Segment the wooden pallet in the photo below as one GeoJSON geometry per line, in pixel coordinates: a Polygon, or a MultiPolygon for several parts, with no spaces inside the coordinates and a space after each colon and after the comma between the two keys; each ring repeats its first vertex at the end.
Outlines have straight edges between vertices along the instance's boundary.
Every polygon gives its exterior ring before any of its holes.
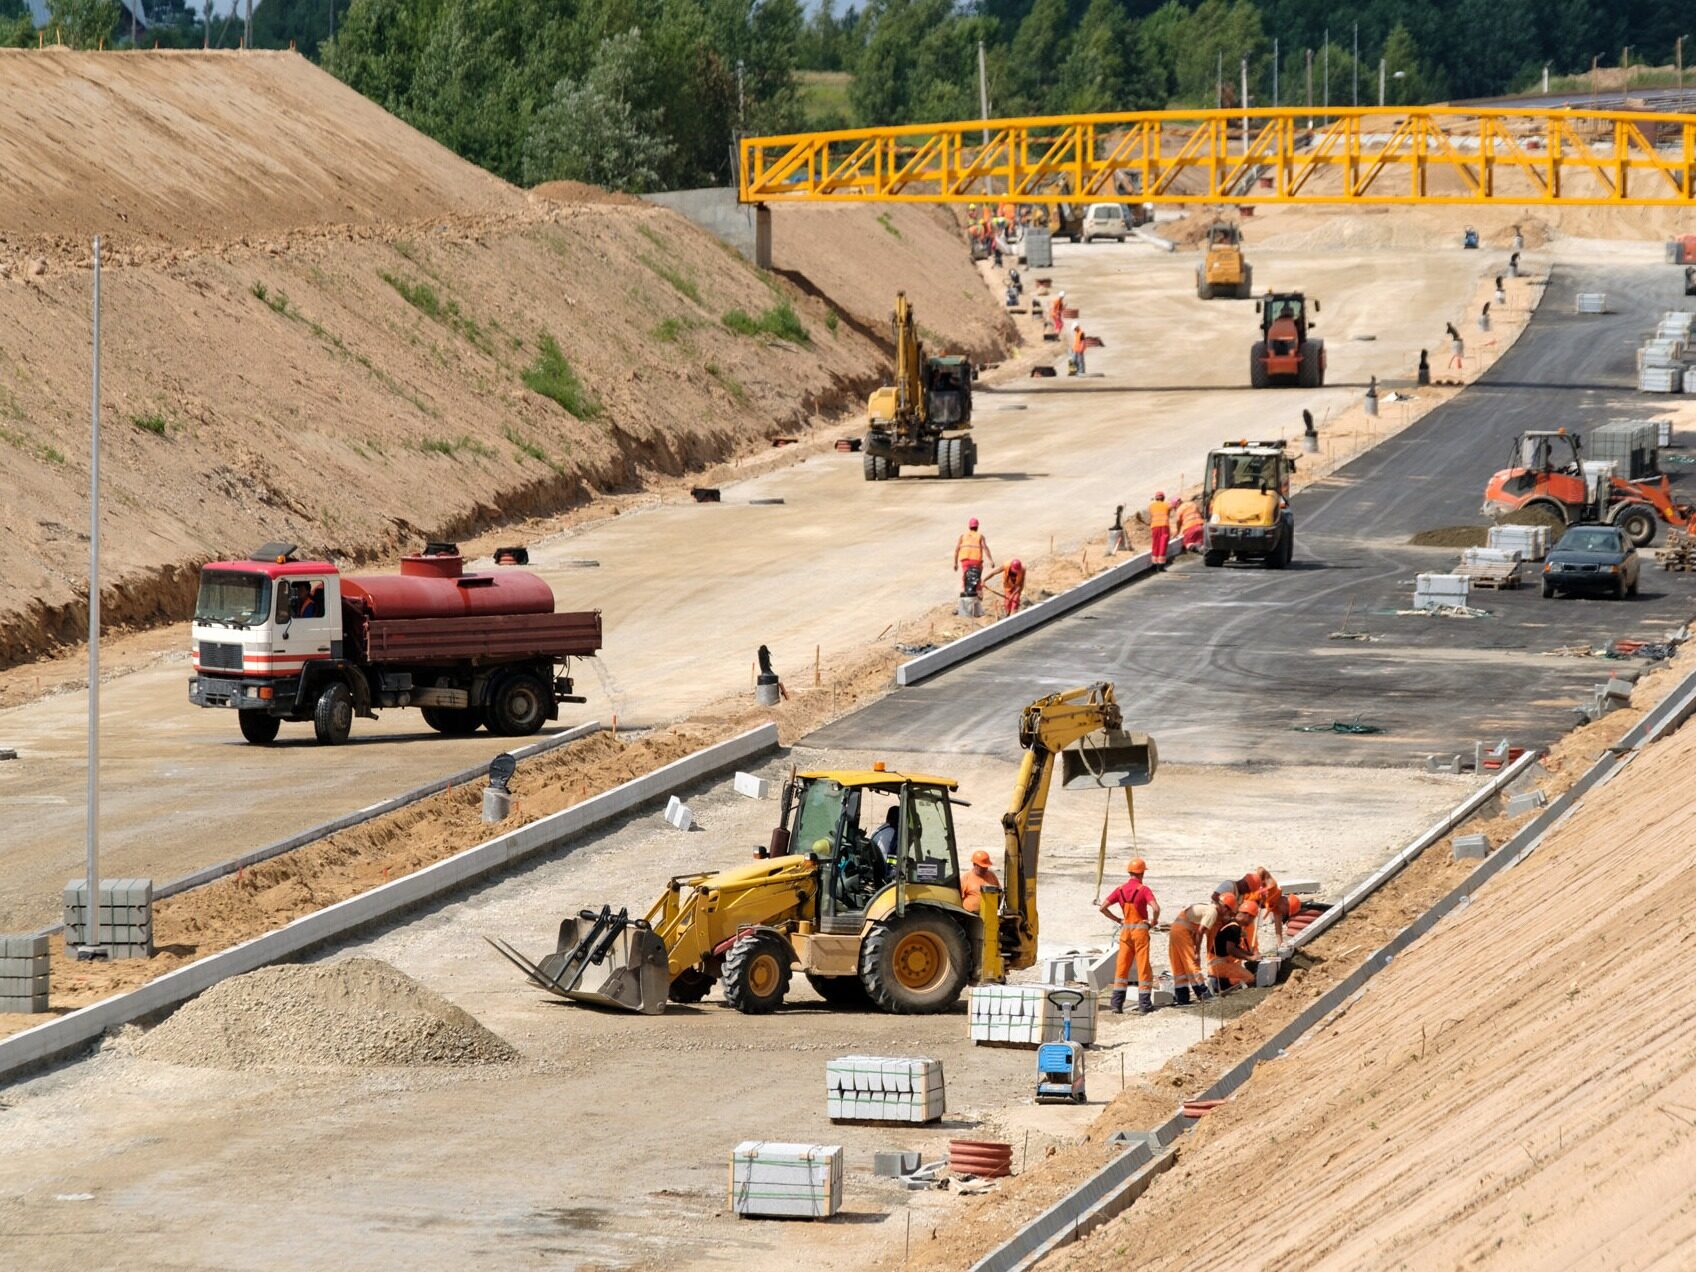
{"type": "Polygon", "coordinates": [[[1681,572],[1696,570],[1696,543],[1688,532],[1681,530],[1671,530],[1663,547],[1656,550],[1655,559],[1663,570],[1681,572]]]}
{"type": "Polygon", "coordinates": [[[1454,572],[1469,578],[1471,587],[1478,590],[1505,590],[1519,587],[1521,581],[1517,563],[1481,563],[1461,566],[1454,572]]]}

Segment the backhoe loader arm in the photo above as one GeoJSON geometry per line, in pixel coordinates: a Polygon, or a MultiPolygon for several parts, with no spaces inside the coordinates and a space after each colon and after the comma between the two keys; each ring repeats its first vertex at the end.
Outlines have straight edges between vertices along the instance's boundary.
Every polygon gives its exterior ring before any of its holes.
{"type": "Polygon", "coordinates": [[[1121,726],[1121,715],[1111,683],[1101,682],[1041,698],[1023,709],[1018,736],[1024,752],[1010,805],[1002,820],[1005,838],[1001,945],[1008,965],[1018,970],[1035,964],[1038,932],[1037,891],[1039,852],[1044,816],[1057,754],[1096,732],[1117,733],[1121,726]]]}

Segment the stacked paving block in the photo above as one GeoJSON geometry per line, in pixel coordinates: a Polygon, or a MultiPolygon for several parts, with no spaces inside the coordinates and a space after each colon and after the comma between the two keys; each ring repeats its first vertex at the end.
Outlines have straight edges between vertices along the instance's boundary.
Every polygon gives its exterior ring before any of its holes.
{"type": "Polygon", "coordinates": [[[1527,561],[1540,561],[1546,557],[1548,549],[1548,530],[1546,526],[1497,525],[1489,528],[1487,535],[1487,547],[1517,553],[1521,559],[1527,561]]]}
{"type": "MultiPolygon", "coordinates": [[[[1032,1047],[1062,1039],[1062,1012],[1046,998],[1050,992],[1068,987],[1052,984],[1031,985],[983,985],[972,988],[970,998],[970,1036],[974,1043],[1032,1047]]],[[[1072,1040],[1087,1045],[1094,1043],[1097,1023],[1097,1001],[1093,994],[1086,994],[1082,1002],[1072,1009],[1072,1040]]]]}
{"type": "Polygon", "coordinates": [[[1467,576],[1456,574],[1421,573],[1416,576],[1415,609],[1432,610],[1467,607],[1470,597],[1470,581],[1467,576]]]}
{"type": "Polygon", "coordinates": [[[939,1120],[943,1116],[945,1103],[943,1066],[940,1060],[925,1058],[862,1056],[838,1057],[827,1062],[827,1114],[832,1121],[861,1121],[920,1124],[939,1120]]]}
{"type": "Polygon", "coordinates": [[[47,935],[0,936],[0,1013],[42,1013],[48,1010],[49,982],[49,939],[47,935]]]}
{"type": "MultiPolygon", "coordinates": [[[[98,942],[110,959],[149,958],[153,952],[151,910],[153,885],[151,879],[130,879],[101,880],[99,887],[98,942]]],[[[74,880],[65,887],[63,916],[66,948],[90,945],[87,927],[88,888],[86,880],[74,880]]]]}
{"type": "Polygon", "coordinates": [[[1452,841],[1452,855],[1455,860],[1480,859],[1487,857],[1491,849],[1491,844],[1487,835],[1481,833],[1455,836],[1452,841]]]}
{"type": "Polygon", "coordinates": [[[843,1184],[843,1149],[839,1146],[753,1141],[737,1144],[731,1160],[729,1198],[732,1212],[743,1217],[831,1218],[841,1207],[843,1184]]]}

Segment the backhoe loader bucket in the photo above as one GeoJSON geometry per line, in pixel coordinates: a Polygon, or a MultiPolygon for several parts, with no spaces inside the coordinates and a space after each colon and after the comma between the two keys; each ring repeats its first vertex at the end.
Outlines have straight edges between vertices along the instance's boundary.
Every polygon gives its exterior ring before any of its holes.
{"type": "Polygon", "coordinates": [[[1063,789],[1077,789],[1144,785],[1152,781],[1157,765],[1157,749],[1153,738],[1146,733],[1106,732],[1085,737],[1076,747],[1061,752],[1063,789]]]}
{"type": "Polygon", "coordinates": [[[485,937],[488,943],[524,973],[533,984],[562,998],[650,1014],[664,1012],[670,984],[669,961],[664,944],[643,919],[630,919],[625,909],[614,913],[608,905],[599,910],[585,909],[561,922],[556,950],[535,964],[502,939],[485,937]]]}

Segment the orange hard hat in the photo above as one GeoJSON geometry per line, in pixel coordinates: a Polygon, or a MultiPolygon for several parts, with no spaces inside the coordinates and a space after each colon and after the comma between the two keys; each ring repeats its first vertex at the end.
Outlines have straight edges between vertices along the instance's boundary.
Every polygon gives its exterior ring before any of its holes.
{"type": "Polygon", "coordinates": [[[1303,904],[1299,898],[1293,895],[1285,894],[1283,898],[1283,902],[1286,908],[1286,913],[1288,917],[1293,917],[1301,911],[1303,904]]]}
{"type": "Polygon", "coordinates": [[[980,849],[974,852],[971,859],[974,865],[988,868],[991,863],[991,858],[988,852],[980,849]]]}
{"type": "Polygon", "coordinates": [[[1146,868],[1146,864],[1144,860],[1139,857],[1131,859],[1127,864],[1126,869],[1128,874],[1138,876],[1144,875],[1146,868]]]}
{"type": "Polygon", "coordinates": [[[1219,894],[1219,904],[1226,908],[1234,910],[1237,905],[1237,897],[1235,893],[1227,892],[1219,894]]]}
{"type": "Polygon", "coordinates": [[[1251,899],[1242,903],[1239,910],[1239,913],[1252,917],[1257,915],[1259,911],[1259,904],[1255,901],[1251,899]]]}

